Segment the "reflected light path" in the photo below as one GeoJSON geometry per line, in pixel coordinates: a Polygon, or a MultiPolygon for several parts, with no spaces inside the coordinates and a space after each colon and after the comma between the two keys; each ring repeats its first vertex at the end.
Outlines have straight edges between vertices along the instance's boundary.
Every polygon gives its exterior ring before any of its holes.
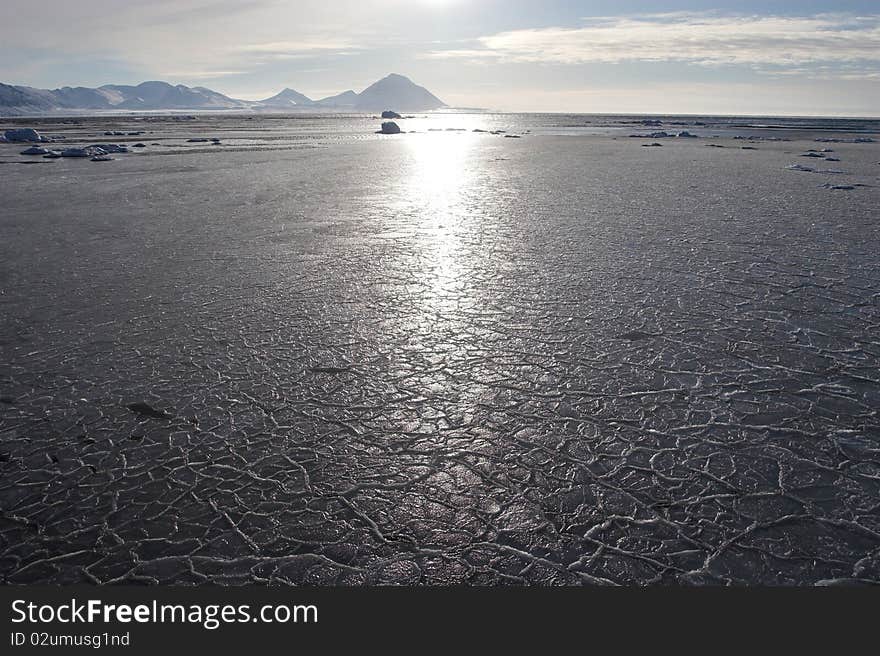
{"type": "Polygon", "coordinates": [[[412,166],[404,184],[404,192],[409,200],[417,205],[419,225],[415,227],[425,259],[424,283],[430,286],[436,310],[441,311],[457,298],[463,286],[460,250],[464,233],[469,233],[474,229],[473,222],[477,219],[468,201],[477,193],[474,187],[474,151],[478,140],[468,133],[444,133],[440,134],[412,134],[407,144],[412,154],[412,166]]]}

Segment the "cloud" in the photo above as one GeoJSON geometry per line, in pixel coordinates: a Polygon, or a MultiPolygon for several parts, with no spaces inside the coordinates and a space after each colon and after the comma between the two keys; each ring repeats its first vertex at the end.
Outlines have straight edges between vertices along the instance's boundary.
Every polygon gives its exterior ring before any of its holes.
{"type": "Polygon", "coordinates": [[[739,16],[685,13],[647,15],[646,16],[591,19],[582,27],[574,28],[557,27],[508,31],[479,38],[474,48],[433,51],[428,56],[436,58],[490,59],[511,62],[559,63],[564,64],[640,62],[681,62],[706,65],[795,66],[818,62],[833,63],[862,62],[874,64],[870,70],[876,70],[880,61],[880,15],[862,16],[827,14],[804,17],[770,16],[739,16]]]}
{"type": "Polygon", "coordinates": [[[167,72],[167,75],[177,78],[198,79],[215,79],[234,76],[247,75],[251,71],[243,70],[174,70],[167,72]]]}
{"type": "Polygon", "coordinates": [[[286,0],[77,0],[1,0],[10,5],[10,25],[0,42],[0,79],[21,83],[56,84],[78,83],[85,78],[91,83],[116,82],[117,78],[104,80],[99,65],[111,61],[128,81],[156,78],[173,78],[182,82],[223,77],[244,77],[245,73],[258,75],[265,69],[315,57],[330,58],[355,53],[373,36],[363,17],[370,3],[363,0],[305,0],[294,2],[286,0]],[[21,66],[16,53],[25,49],[33,53],[39,68],[21,66]]]}
{"type": "Polygon", "coordinates": [[[359,47],[350,40],[335,38],[329,37],[315,37],[293,41],[279,41],[245,45],[236,49],[244,53],[272,56],[278,56],[297,55],[327,51],[346,51],[355,50],[359,47]]]}

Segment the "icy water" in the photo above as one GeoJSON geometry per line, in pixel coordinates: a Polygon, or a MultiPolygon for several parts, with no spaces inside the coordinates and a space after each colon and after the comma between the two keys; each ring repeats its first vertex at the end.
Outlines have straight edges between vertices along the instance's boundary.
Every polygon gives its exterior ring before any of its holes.
{"type": "Polygon", "coordinates": [[[667,118],[660,127],[637,124],[643,118],[442,114],[399,121],[407,135],[380,137],[372,117],[123,117],[1,121],[1,128],[28,125],[78,146],[102,142],[146,144],[109,162],[21,157],[22,145],[0,144],[0,570],[5,582],[387,584],[811,584],[880,582],[880,145],[853,141],[877,137],[877,121],[667,118]],[[699,139],[632,138],[660,130],[693,132],[699,139]],[[141,135],[105,136],[105,131],[145,131],[141,135]],[[186,140],[214,137],[221,145],[186,140]]]}

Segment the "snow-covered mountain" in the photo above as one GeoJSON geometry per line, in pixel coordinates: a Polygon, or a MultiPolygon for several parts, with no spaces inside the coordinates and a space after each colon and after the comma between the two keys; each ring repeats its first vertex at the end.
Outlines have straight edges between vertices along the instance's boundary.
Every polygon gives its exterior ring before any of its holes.
{"type": "Polygon", "coordinates": [[[353,91],[349,90],[348,91],[316,101],[314,105],[321,107],[341,109],[354,109],[357,103],[358,98],[358,94],[353,91]]]}
{"type": "Polygon", "coordinates": [[[443,102],[423,87],[417,85],[405,76],[392,74],[373,84],[358,95],[356,108],[365,111],[381,111],[387,109],[406,112],[416,112],[433,110],[446,106],[443,102]]]}
{"type": "Polygon", "coordinates": [[[310,106],[316,104],[312,100],[303,94],[289,88],[285,88],[284,90],[272,97],[259,101],[259,105],[267,107],[278,108],[284,108],[310,106]]]}
{"type": "Polygon", "coordinates": [[[135,86],[125,85],[106,85],[98,88],[66,87],[51,90],[0,84],[0,115],[20,115],[44,113],[124,110],[226,110],[305,111],[355,111],[376,112],[389,109],[401,112],[427,111],[445,106],[443,102],[423,87],[417,85],[404,76],[392,74],[373,84],[359,94],[351,90],[316,101],[288,87],[274,96],[261,101],[238,100],[204,87],[190,87],[159,81],[148,81],[135,86]]]}
{"type": "Polygon", "coordinates": [[[246,108],[251,104],[246,101],[236,100],[215,91],[202,87],[188,87],[184,85],[173,85],[159,81],[149,81],[136,86],[112,85],[101,86],[97,91],[106,96],[113,107],[121,109],[229,109],[246,108]]]}
{"type": "Polygon", "coordinates": [[[423,87],[417,85],[402,75],[392,74],[373,84],[359,94],[351,90],[315,101],[289,87],[275,96],[258,102],[257,106],[271,108],[318,108],[342,111],[361,111],[376,112],[390,109],[406,112],[428,111],[446,106],[443,102],[423,87]]]}
{"type": "Polygon", "coordinates": [[[0,83],[0,111],[15,113],[36,113],[52,111],[57,105],[57,101],[51,91],[22,86],[13,86],[0,83]]]}
{"type": "Polygon", "coordinates": [[[233,99],[206,88],[175,85],[159,81],[149,81],[136,86],[120,85],[106,85],[95,89],[83,87],[66,87],[50,90],[0,84],[0,112],[15,114],[54,112],[69,110],[78,111],[91,110],[198,110],[236,109],[249,108],[252,103],[233,99]]]}

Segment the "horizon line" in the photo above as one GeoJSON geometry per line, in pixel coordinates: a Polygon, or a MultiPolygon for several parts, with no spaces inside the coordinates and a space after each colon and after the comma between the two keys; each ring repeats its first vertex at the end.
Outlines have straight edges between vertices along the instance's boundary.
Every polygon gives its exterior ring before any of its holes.
{"type": "MultiPolygon", "coordinates": [[[[408,113],[415,114],[467,114],[524,115],[560,115],[606,117],[672,117],[770,119],[776,118],[787,119],[819,119],[838,120],[843,119],[863,121],[880,121],[880,115],[872,116],[857,114],[815,114],[749,113],[665,112],[637,112],[538,110],[510,110],[483,108],[447,106],[436,110],[430,110],[408,113]]],[[[175,109],[137,110],[67,110],[63,112],[48,112],[7,115],[0,112],[0,120],[16,120],[32,118],[73,118],[115,116],[127,116],[131,117],[165,115],[247,115],[255,113],[243,108],[191,109],[175,109]]],[[[361,111],[335,111],[331,108],[322,109],[313,107],[303,106],[302,111],[293,111],[289,109],[268,108],[256,113],[264,115],[285,116],[306,116],[312,114],[359,116],[372,116],[377,112],[361,111]]]]}

